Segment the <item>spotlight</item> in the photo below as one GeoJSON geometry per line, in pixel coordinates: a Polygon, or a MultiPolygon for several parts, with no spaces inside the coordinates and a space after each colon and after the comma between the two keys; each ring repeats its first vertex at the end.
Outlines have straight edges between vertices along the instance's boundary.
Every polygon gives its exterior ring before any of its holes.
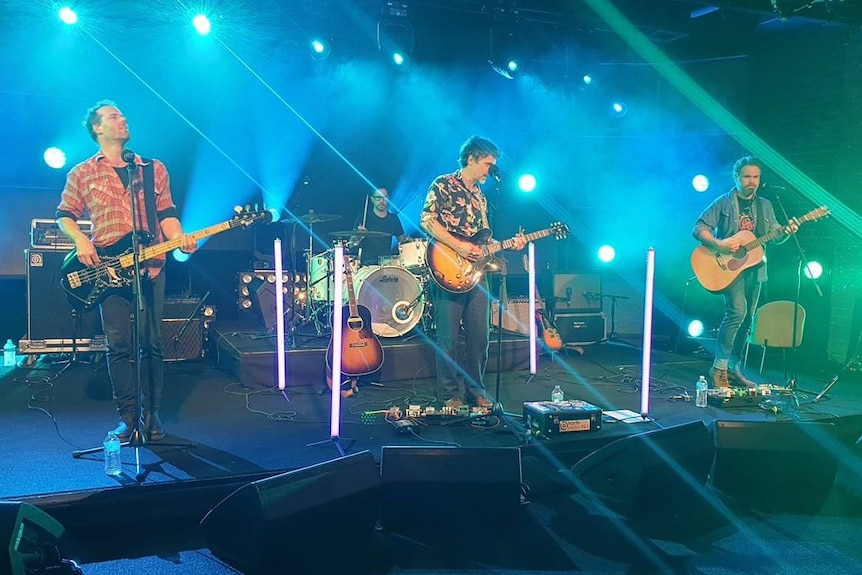
{"type": "Polygon", "coordinates": [[[178,262],[182,263],[188,261],[191,255],[183,252],[178,248],[172,251],[172,255],[174,259],[178,262]]]}
{"type": "Polygon", "coordinates": [[[254,278],[253,274],[248,272],[245,272],[240,275],[240,281],[244,284],[250,284],[254,278]]]}
{"type": "Polygon", "coordinates": [[[240,303],[240,307],[243,309],[249,309],[252,307],[252,303],[250,299],[243,298],[240,303]]]}
{"type": "Polygon", "coordinates": [[[77,23],[78,17],[75,11],[69,7],[65,6],[59,10],[58,15],[62,22],[68,25],[73,25],[77,23]]]}
{"type": "Polygon", "coordinates": [[[701,337],[704,332],[704,324],[699,320],[693,320],[688,324],[687,331],[690,337],[701,337]]]}
{"type": "Polygon", "coordinates": [[[331,49],[329,42],[324,40],[315,38],[310,42],[311,50],[311,55],[314,60],[322,60],[327,58],[330,54],[331,49]]]}
{"type": "Polygon", "coordinates": [[[593,81],[593,77],[589,75],[585,75],[582,77],[582,81],[585,86],[589,86],[592,85],[593,81]]]}
{"type": "Polygon", "coordinates": [[[414,30],[411,20],[412,15],[406,2],[394,0],[387,0],[381,4],[381,15],[377,25],[377,46],[379,51],[390,55],[396,66],[403,69],[410,61],[414,40],[414,30]]]}
{"type": "Polygon", "coordinates": [[[519,60],[513,58],[511,59],[507,58],[500,61],[503,63],[498,63],[492,60],[488,61],[494,71],[503,77],[510,80],[514,80],[518,75],[520,73],[521,67],[519,60]]]}
{"type": "Polygon", "coordinates": [[[615,259],[615,248],[609,245],[603,245],[598,249],[597,254],[597,258],[604,263],[609,263],[615,259]]]}
{"type": "Polygon", "coordinates": [[[692,185],[694,189],[698,192],[706,192],[709,188],[709,181],[708,177],[702,174],[698,174],[692,178],[692,185]]]}
{"type": "Polygon", "coordinates": [[[521,176],[518,180],[518,186],[520,190],[526,193],[529,193],[534,191],[537,185],[537,181],[535,176],[529,173],[521,176]]]}
{"type": "Polygon", "coordinates": [[[807,279],[811,279],[815,280],[820,278],[823,272],[823,267],[819,262],[815,261],[810,261],[804,266],[803,273],[807,279]]]}
{"type": "Polygon", "coordinates": [[[610,108],[610,112],[612,116],[617,117],[623,117],[627,112],[627,106],[624,102],[620,101],[616,101],[611,104],[610,108]]]}
{"type": "Polygon", "coordinates": [[[54,169],[62,169],[66,164],[66,160],[67,160],[65,152],[61,149],[57,147],[48,147],[43,154],[43,159],[48,166],[54,169]]]}
{"type": "Polygon", "coordinates": [[[208,35],[211,30],[211,23],[207,16],[203,14],[198,14],[193,18],[192,23],[195,29],[199,35],[204,36],[208,35]]]}

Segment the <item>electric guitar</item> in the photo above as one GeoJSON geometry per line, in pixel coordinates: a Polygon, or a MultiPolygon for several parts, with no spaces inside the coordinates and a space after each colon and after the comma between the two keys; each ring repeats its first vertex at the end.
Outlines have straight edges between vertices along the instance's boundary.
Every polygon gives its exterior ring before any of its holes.
{"type": "MultiPolygon", "coordinates": [[[[60,282],[73,309],[79,313],[90,309],[102,301],[111,291],[126,289],[131,286],[134,266],[134,255],[132,249],[132,234],[137,232],[131,232],[110,246],[97,249],[101,263],[94,267],[87,267],[77,259],[77,249],[71,250],[64,259],[61,268],[62,272],[60,282]]],[[[236,214],[230,220],[204,228],[190,234],[196,241],[240,226],[247,227],[262,221],[271,222],[274,214],[268,210],[252,211],[249,207],[243,208],[236,206],[236,214]]],[[[143,247],[138,254],[138,262],[144,262],[181,247],[182,237],[149,246],[143,247]]]]}
{"type": "MultiPolygon", "coordinates": [[[[493,254],[500,250],[514,247],[514,237],[501,241],[489,241],[491,234],[490,230],[484,229],[469,237],[455,235],[460,239],[465,240],[482,248],[482,255],[477,261],[472,262],[458,254],[454,249],[436,240],[431,239],[426,249],[426,262],[431,272],[431,276],[437,285],[447,291],[454,293],[466,293],[473,289],[480,281],[484,269],[492,259],[493,254]]],[[[568,226],[564,223],[556,222],[546,229],[524,235],[528,242],[553,235],[559,240],[565,238],[569,232],[568,226]]]]}
{"type": "MultiPolygon", "coordinates": [[[[538,307],[538,303],[543,301],[536,286],[534,298],[537,303],[536,318],[535,317],[538,332],[547,348],[553,351],[558,351],[563,348],[563,342],[554,322],[547,315],[544,309],[538,307]]],[[[522,259],[524,270],[529,272],[529,264],[528,255],[523,255],[522,259]]]]}
{"type": "MultiPolygon", "coordinates": [[[[738,232],[732,236],[741,240],[742,245],[736,252],[729,254],[724,254],[713,248],[705,245],[698,246],[691,255],[691,266],[700,284],[709,291],[721,291],[731,284],[739,275],[743,271],[762,262],[763,258],[763,245],[779,237],[785,233],[782,227],[757,238],[752,232],[745,230],[738,232]]],[[[814,221],[830,215],[830,210],[824,205],[794,219],[799,226],[808,221],[814,221]]]]}
{"type": "MultiPolygon", "coordinates": [[[[344,284],[348,294],[348,305],[343,306],[342,323],[340,327],[333,325],[333,337],[336,329],[341,329],[341,373],[348,376],[358,376],[370,374],[378,370],[383,364],[384,354],[381,344],[372,330],[371,314],[369,309],[365,306],[357,303],[354,291],[352,271],[346,260],[344,268],[344,284]]],[[[327,350],[326,360],[327,370],[327,382],[331,389],[332,381],[330,375],[332,370],[333,348],[334,337],[330,340],[327,350]]]]}

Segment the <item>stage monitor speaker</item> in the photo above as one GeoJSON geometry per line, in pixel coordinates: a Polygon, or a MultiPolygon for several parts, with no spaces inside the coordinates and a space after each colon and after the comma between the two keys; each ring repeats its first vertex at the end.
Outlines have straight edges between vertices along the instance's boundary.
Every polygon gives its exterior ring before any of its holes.
{"type": "Polygon", "coordinates": [[[816,422],[734,421],[715,421],[716,458],[712,476],[713,487],[738,500],[764,508],[778,509],[815,510],[832,491],[838,464],[837,454],[838,442],[834,423],[816,422]]]}
{"type": "Polygon", "coordinates": [[[47,573],[82,573],[73,562],[61,559],[57,547],[64,532],[64,527],[52,517],[34,506],[23,502],[0,502],[0,540],[6,542],[6,551],[0,559],[0,575],[23,575],[47,573]]]}
{"type": "Polygon", "coordinates": [[[47,250],[30,249],[26,251],[27,326],[27,340],[51,340],[92,339],[94,335],[102,333],[100,317],[98,308],[81,313],[77,327],[73,321],[72,308],[60,283],[62,262],[68,252],[47,250]]]}
{"type": "Polygon", "coordinates": [[[487,523],[516,516],[521,506],[522,478],[520,448],[435,447],[383,446],[381,454],[381,472],[383,483],[382,523],[385,528],[401,532],[432,531],[442,529],[454,529],[457,522],[462,528],[472,520],[485,519],[487,523]]]}
{"type": "Polygon", "coordinates": [[[378,560],[371,555],[376,551],[374,534],[378,511],[381,480],[379,469],[369,451],[364,451],[248,484],[240,488],[211,509],[201,522],[205,542],[215,556],[246,575],[282,573],[358,572],[363,562],[378,560]]]}
{"type": "Polygon", "coordinates": [[[602,311],[602,283],[600,274],[568,274],[554,273],[553,278],[553,296],[555,304],[554,308],[557,312],[561,311],[585,313],[602,311]]]}
{"type": "Polygon", "coordinates": [[[593,497],[615,512],[636,520],[651,520],[658,516],[680,516],[693,513],[698,509],[715,453],[712,435],[703,421],[689,423],[645,432],[616,440],[585,457],[573,466],[572,470],[577,486],[588,496],[593,497]]]}

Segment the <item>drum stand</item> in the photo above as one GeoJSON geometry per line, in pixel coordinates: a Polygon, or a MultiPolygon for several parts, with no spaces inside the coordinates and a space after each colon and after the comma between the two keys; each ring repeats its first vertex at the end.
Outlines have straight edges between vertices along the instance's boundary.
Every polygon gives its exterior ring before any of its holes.
{"type": "MultiPolygon", "coordinates": [[[[333,276],[333,266],[327,266],[327,271],[322,277],[312,281],[312,263],[314,259],[313,248],[313,241],[314,235],[313,230],[314,220],[309,222],[309,243],[306,254],[307,298],[307,316],[295,327],[294,332],[298,331],[307,324],[313,323],[317,335],[322,336],[329,330],[331,309],[329,298],[328,280],[333,276]],[[326,300],[316,300],[313,296],[314,287],[321,282],[325,282],[326,300]]],[[[322,253],[331,260],[331,249],[322,253]]]]}

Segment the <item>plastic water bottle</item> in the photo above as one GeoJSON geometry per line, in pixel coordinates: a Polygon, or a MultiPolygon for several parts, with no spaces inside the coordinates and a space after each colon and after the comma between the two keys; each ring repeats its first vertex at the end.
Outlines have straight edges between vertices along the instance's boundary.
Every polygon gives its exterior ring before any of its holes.
{"type": "Polygon", "coordinates": [[[696,399],[695,403],[696,407],[707,407],[707,397],[708,383],[705,376],[701,375],[698,380],[696,384],[696,399]]]}
{"type": "Polygon", "coordinates": [[[564,393],[560,386],[556,385],[552,391],[551,396],[551,401],[556,403],[564,401],[564,393]]]}
{"type": "Polygon", "coordinates": [[[116,434],[109,432],[103,443],[104,451],[104,455],[105,473],[110,476],[116,476],[122,474],[121,453],[121,444],[120,440],[116,434]]]}
{"type": "Polygon", "coordinates": [[[14,367],[16,364],[16,348],[15,344],[10,339],[6,339],[8,340],[4,346],[4,367],[14,367]]]}

